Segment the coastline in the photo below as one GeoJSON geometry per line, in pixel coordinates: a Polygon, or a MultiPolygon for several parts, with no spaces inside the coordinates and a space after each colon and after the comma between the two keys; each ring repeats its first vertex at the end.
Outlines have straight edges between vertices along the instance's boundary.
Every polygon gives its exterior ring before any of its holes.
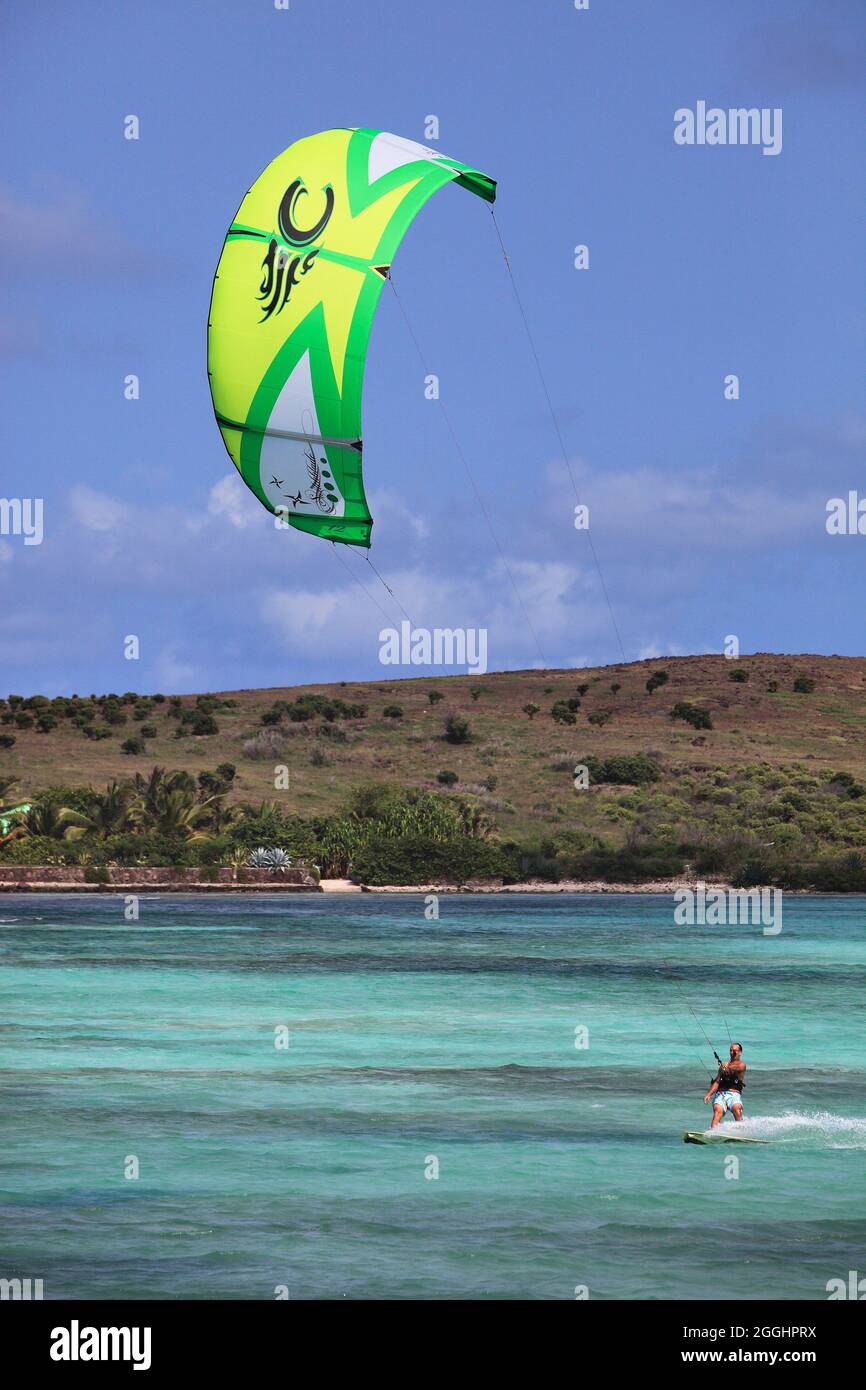
{"type": "MultiPolygon", "coordinates": [[[[617,883],[598,880],[589,881],[563,880],[556,882],[530,880],[513,884],[491,883],[472,881],[459,885],[434,883],[408,886],[363,886],[360,891],[379,894],[411,893],[416,894],[472,893],[483,894],[625,894],[636,895],[645,894],[668,895],[683,889],[695,889],[697,881],[679,880],[651,880],[640,883],[617,883]]],[[[707,891],[730,891],[732,885],[720,882],[701,881],[707,891]]],[[[323,891],[329,891],[322,883],[323,891]]]]}
{"type": "Polygon", "coordinates": [[[407,885],[368,885],[348,879],[321,879],[301,870],[290,870],[278,877],[265,870],[220,870],[213,876],[189,869],[155,869],[111,868],[103,877],[87,876],[84,870],[57,866],[5,866],[0,866],[0,896],[11,894],[100,894],[123,893],[154,894],[279,894],[318,893],[337,895],[369,894],[414,896],[467,894],[482,895],[584,895],[671,896],[678,892],[702,889],[708,894],[783,892],[787,895],[859,896],[855,893],[827,893],[816,888],[778,889],[766,884],[755,884],[737,890],[729,881],[687,878],[648,880],[640,883],[597,880],[525,881],[506,885],[500,881],[471,880],[461,883],[430,882],[407,885]]]}
{"type": "Polygon", "coordinates": [[[628,883],[597,880],[525,881],[508,885],[498,881],[469,880],[463,883],[430,882],[407,885],[369,885],[346,879],[317,879],[298,870],[276,877],[265,870],[248,870],[232,875],[230,870],[221,870],[218,877],[205,876],[194,870],[113,868],[103,878],[87,877],[84,871],[52,866],[1,866],[0,871],[0,893],[109,893],[113,891],[151,893],[300,893],[410,895],[477,894],[481,895],[568,894],[671,895],[678,891],[703,886],[707,892],[733,892],[731,884],[721,881],[674,879],[628,883]]]}

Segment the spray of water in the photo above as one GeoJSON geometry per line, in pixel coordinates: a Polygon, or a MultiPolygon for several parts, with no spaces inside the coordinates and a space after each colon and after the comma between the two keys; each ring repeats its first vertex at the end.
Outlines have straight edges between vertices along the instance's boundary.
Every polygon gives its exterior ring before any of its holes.
{"type": "Polygon", "coordinates": [[[779,1116],[751,1116],[736,1125],[737,1132],[751,1138],[763,1139],[809,1147],[820,1147],[866,1149],[866,1118],[838,1115],[825,1111],[806,1111],[790,1110],[779,1116]]]}

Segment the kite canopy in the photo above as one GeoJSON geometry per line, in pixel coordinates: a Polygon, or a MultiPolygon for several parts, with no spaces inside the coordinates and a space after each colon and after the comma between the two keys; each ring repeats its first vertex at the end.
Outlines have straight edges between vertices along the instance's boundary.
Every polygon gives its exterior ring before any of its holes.
{"type": "Polygon", "coordinates": [[[445,183],[455,182],[493,203],[496,185],[489,177],[426,146],[380,131],[336,129],[302,139],[275,158],[249,189],[228,232],[214,279],[208,326],[208,370],[215,414],[225,445],[241,476],[263,505],[296,528],[335,541],[369,547],[372,524],[362,480],[361,412],[364,365],[374,312],[393,257],[406,230],[427,199],[445,183]]]}

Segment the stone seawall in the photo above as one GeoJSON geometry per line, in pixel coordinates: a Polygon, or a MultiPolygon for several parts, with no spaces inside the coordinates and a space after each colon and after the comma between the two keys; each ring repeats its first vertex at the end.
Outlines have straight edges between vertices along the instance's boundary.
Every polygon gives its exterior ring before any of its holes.
{"type": "Polygon", "coordinates": [[[171,868],[110,867],[103,871],[79,866],[62,866],[0,865],[0,892],[52,891],[57,892],[107,892],[114,888],[140,892],[179,891],[212,892],[240,891],[283,892],[320,891],[318,881],[304,869],[292,868],[281,874],[272,874],[266,869],[220,867],[211,871],[194,868],[171,868]]]}

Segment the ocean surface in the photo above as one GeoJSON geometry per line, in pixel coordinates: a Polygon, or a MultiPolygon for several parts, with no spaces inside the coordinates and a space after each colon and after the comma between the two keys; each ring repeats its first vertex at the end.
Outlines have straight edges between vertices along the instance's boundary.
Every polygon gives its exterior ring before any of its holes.
{"type": "Polygon", "coordinates": [[[826,1282],[866,1268],[866,899],[785,897],[782,933],[765,937],[759,927],[675,926],[672,899],[659,896],[441,896],[439,920],[426,920],[423,896],[142,896],[139,922],[126,922],[122,896],[10,896],[0,895],[0,1277],[43,1278],[45,1298],[305,1299],[573,1299],[584,1286],[592,1299],[827,1299],[826,1282]],[[683,1130],[708,1127],[711,1110],[701,1104],[713,1060],[699,1024],[725,1057],[730,1034],[744,1046],[746,1132],[769,1144],[698,1147],[682,1143],[683,1130]]]}

